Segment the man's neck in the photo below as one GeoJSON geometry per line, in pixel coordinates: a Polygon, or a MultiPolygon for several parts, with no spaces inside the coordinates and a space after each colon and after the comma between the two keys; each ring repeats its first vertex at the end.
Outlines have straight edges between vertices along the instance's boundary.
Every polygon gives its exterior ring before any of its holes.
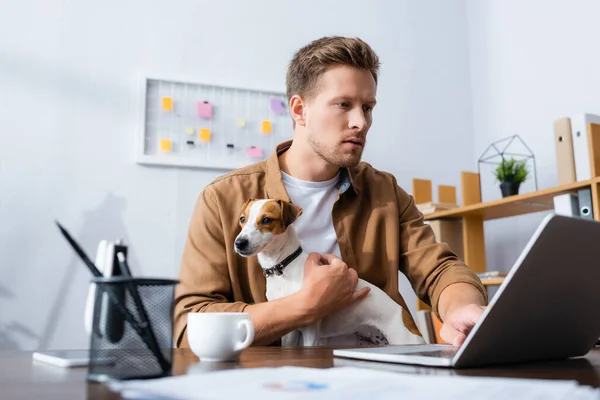
{"type": "Polygon", "coordinates": [[[280,170],[297,179],[312,182],[322,182],[334,178],[338,173],[340,168],[334,165],[328,163],[312,151],[304,151],[299,144],[293,141],[291,147],[279,157],[280,170]]]}

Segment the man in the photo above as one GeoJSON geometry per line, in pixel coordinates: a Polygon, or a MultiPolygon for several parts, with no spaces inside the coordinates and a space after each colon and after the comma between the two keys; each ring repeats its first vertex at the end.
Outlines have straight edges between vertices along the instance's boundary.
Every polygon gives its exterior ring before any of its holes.
{"type": "MultiPolygon", "coordinates": [[[[194,209],[183,254],[175,306],[175,338],[177,346],[187,347],[186,316],[188,312],[249,312],[256,331],[254,345],[275,344],[285,334],[301,326],[309,324],[366,296],[369,290],[353,292],[359,276],[379,287],[407,311],[407,305],[398,290],[398,270],[406,275],[419,298],[428,303],[443,321],[441,337],[459,347],[483,311],[487,298],[480,280],[445,244],[436,243],[432,229],[425,224],[410,195],[400,188],[393,176],[360,162],[376,101],[379,59],[369,45],[357,38],[327,37],[314,41],[298,51],[290,63],[287,75],[287,94],[294,127],[293,141],[281,144],[269,159],[218,178],[203,190],[194,209]],[[306,263],[301,291],[287,297],[267,302],[265,296],[266,279],[255,257],[248,260],[235,254],[233,243],[240,229],[238,222],[242,206],[250,197],[284,199],[303,207],[303,214],[294,224],[304,248],[312,253],[306,263]]],[[[418,330],[409,312],[403,321],[408,329],[418,334],[418,330]]]]}

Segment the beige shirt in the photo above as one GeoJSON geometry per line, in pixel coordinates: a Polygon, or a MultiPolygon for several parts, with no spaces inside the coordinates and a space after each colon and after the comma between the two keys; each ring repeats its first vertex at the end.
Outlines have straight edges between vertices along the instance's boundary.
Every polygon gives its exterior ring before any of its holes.
{"type": "MultiPolygon", "coordinates": [[[[444,243],[437,243],[431,227],[423,223],[423,216],[415,206],[412,196],[399,187],[393,175],[375,169],[362,161],[357,166],[343,170],[339,185],[339,197],[332,209],[332,217],[343,261],[358,272],[359,277],[379,287],[403,308],[408,310],[404,299],[398,290],[398,271],[406,275],[417,296],[432,307],[436,314],[440,294],[450,284],[462,282],[471,284],[487,297],[480,280],[444,243]]],[[[238,222],[244,204],[249,197],[290,200],[282,181],[278,157],[289,148],[291,142],[280,144],[269,159],[235,171],[216,179],[203,190],[197,201],[190,223],[179,275],[180,283],[176,289],[174,324],[174,337],[178,347],[187,347],[186,324],[188,312],[242,312],[248,304],[266,302],[266,279],[256,257],[244,258],[235,253],[233,243],[240,230],[238,222]]],[[[410,312],[403,312],[403,322],[413,333],[420,334],[410,312]]]]}

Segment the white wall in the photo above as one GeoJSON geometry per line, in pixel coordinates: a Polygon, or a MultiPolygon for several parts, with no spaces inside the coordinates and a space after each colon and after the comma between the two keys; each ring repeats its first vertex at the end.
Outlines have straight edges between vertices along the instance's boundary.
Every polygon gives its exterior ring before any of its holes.
{"type": "MultiPolygon", "coordinates": [[[[519,134],[532,150],[536,158],[539,189],[557,186],[555,150],[553,139],[553,123],[555,119],[582,112],[600,113],[599,93],[600,89],[600,53],[598,49],[600,2],[592,0],[560,1],[536,0],[467,0],[471,83],[473,107],[475,161],[490,143],[513,134],[519,134]]],[[[486,222],[485,228],[488,269],[509,270],[545,213],[536,214],[486,222]]],[[[500,198],[500,192],[492,175],[482,175],[484,201],[500,198]]],[[[529,181],[523,191],[533,190],[533,181],[529,181]]]]}
{"type": "MultiPolygon", "coordinates": [[[[375,120],[364,159],[394,174],[409,191],[412,177],[435,178],[435,184],[459,184],[459,172],[472,165],[472,122],[468,67],[466,10],[464,0],[408,1],[346,1],[340,2],[306,1],[296,4],[278,1],[177,1],[109,0],[101,2],[86,0],[0,0],[0,299],[0,348],[86,348],[88,344],[81,325],[89,275],[53,225],[55,218],[65,225],[92,256],[99,240],[123,238],[129,245],[134,275],[176,277],[192,206],[203,187],[223,171],[139,167],[133,163],[134,134],[137,122],[138,72],[191,76],[200,81],[283,90],[287,63],[296,49],[317,37],[333,34],[359,36],[371,43],[382,59],[382,74],[375,120]]],[[[412,307],[415,301],[404,280],[402,289],[412,307]]]]}

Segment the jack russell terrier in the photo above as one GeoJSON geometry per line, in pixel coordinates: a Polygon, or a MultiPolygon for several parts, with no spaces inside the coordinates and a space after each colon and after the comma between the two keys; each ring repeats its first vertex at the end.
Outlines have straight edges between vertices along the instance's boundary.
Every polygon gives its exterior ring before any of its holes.
{"type": "MultiPolygon", "coordinates": [[[[303,281],[304,265],[308,255],[302,248],[298,237],[292,224],[302,213],[302,208],[282,200],[267,199],[259,200],[251,198],[244,205],[239,222],[242,228],[234,243],[235,252],[244,257],[256,255],[266,277],[266,296],[268,300],[274,300],[297,292],[301,287],[303,281]]],[[[350,306],[326,317],[313,325],[302,327],[282,337],[282,345],[286,346],[300,344],[299,335],[302,335],[302,345],[307,346],[314,346],[332,343],[330,339],[356,333],[363,327],[378,329],[385,337],[390,344],[424,344],[423,338],[412,333],[404,326],[402,315],[403,309],[382,290],[360,278],[355,290],[368,286],[371,290],[366,297],[350,306]]]]}

